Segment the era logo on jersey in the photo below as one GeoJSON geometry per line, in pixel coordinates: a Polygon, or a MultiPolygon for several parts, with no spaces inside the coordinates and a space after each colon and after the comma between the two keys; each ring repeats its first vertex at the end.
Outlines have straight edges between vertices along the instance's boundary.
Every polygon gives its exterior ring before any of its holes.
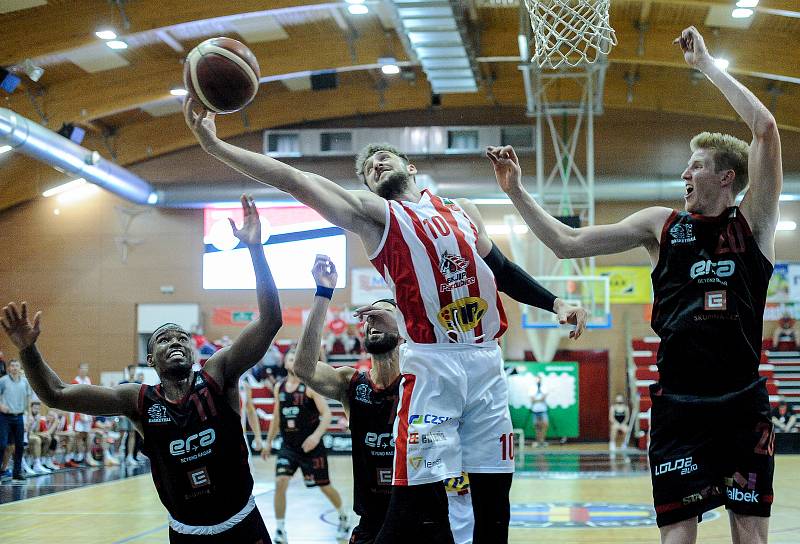
{"type": "Polygon", "coordinates": [[[148,423],[167,423],[171,421],[167,413],[166,407],[161,404],[157,403],[150,406],[147,411],[148,415],[148,423]]]}
{"type": "Polygon", "coordinates": [[[669,232],[672,237],[671,245],[694,242],[696,238],[693,234],[693,224],[683,224],[679,223],[672,226],[669,230],[669,232]]]}
{"type": "Polygon", "coordinates": [[[371,432],[367,432],[365,438],[365,445],[371,448],[379,449],[394,448],[395,444],[395,440],[393,437],[392,433],[383,433],[379,434],[371,432]]]}
{"type": "Polygon", "coordinates": [[[727,309],[727,293],[724,289],[720,291],[709,291],[704,294],[704,310],[709,311],[721,311],[727,309]]]}
{"type": "Polygon", "coordinates": [[[202,468],[188,472],[187,474],[189,478],[191,486],[196,489],[197,488],[204,487],[210,485],[210,481],[208,473],[206,468],[202,466],[202,468]]]}
{"type": "Polygon", "coordinates": [[[474,329],[479,323],[481,319],[488,309],[488,305],[486,301],[478,297],[466,297],[457,300],[439,310],[437,317],[441,325],[447,328],[449,332],[454,331],[459,332],[465,332],[474,329]]]}
{"type": "Polygon", "coordinates": [[[726,286],[728,282],[721,278],[727,278],[733,275],[735,271],[735,262],[731,260],[723,260],[716,263],[710,260],[701,260],[693,264],[690,269],[690,278],[694,280],[698,278],[698,283],[719,283],[726,286]],[[709,279],[703,276],[711,276],[709,279]]]}
{"type": "Polygon", "coordinates": [[[441,256],[439,265],[439,269],[445,279],[445,283],[439,285],[439,292],[449,292],[457,288],[473,284],[477,281],[475,277],[467,277],[467,271],[470,261],[461,256],[448,253],[446,250],[441,256]]]}
{"type": "Polygon", "coordinates": [[[183,440],[181,439],[173,441],[169,444],[170,455],[177,456],[183,455],[199,448],[210,445],[214,442],[216,437],[214,429],[206,429],[196,434],[190,435],[187,439],[183,440]]]}
{"type": "Polygon", "coordinates": [[[370,387],[366,384],[361,383],[357,385],[355,389],[355,400],[367,404],[372,404],[370,387]]]}

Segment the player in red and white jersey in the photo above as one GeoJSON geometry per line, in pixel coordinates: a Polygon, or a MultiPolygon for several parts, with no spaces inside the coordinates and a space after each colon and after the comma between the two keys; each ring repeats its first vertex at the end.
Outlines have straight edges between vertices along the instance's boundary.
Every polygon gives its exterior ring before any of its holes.
{"type": "Polygon", "coordinates": [[[388,515],[375,544],[419,539],[420,497],[440,488],[442,480],[468,472],[472,487],[475,518],[475,544],[506,542],[510,512],[508,499],[514,462],[508,454],[513,437],[502,356],[496,340],[507,327],[497,292],[501,289],[515,300],[558,313],[560,322],[578,325],[570,336],[577,337],[585,327],[586,311],[564,304],[506,258],[490,240],[476,207],[470,201],[442,199],[418,188],[415,179],[417,169],[402,152],[387,144],[367,145],[356,159],[356,172],[367,186],[368,191],[349,191],[322,176],[297,169],[268,156],[231,145],[217,138],[214,115],[189,98],[184,105],[185,120],[204,150],[244,174],[291,194],[333,223],[358,235],[370,257],[393,289],[400,311],[399,324],[408,341],[401,349],[401,397],[395,424],[396,450],[392,495],[388,515]]]}
{"type": "MultiPolygon", "coordinates": [[[[86,414],[72,413],[72,429],[75,433],[75,440],[74,444],[76,451],[76,456],[75,461],[79,463],[85,462],[90,466],[98,466],[101,464],[92,458],[91,450],[90,434],[92,430],[93,422],[93,417],[86,414]]],[[[72,380],[71,384],[76,384],[91,385],[92,383],[88,374],[89,370],[89,363],[81,363],[79,366],[78,375],[72,380]]]]}

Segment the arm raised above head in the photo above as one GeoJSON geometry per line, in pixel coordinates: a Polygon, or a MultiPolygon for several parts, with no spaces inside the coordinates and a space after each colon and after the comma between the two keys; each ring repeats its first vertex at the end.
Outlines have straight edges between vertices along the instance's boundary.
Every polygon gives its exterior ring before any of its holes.
{"type": "Polygon", "coordinates": [[[36,346],[36,341],[40,333],[41,312],[37,312],[32,322],[28,319],[27,305],[24,301],[19,310],[13,301],[3,308],[3,315],[0,324],[10,339],[20,351],[20,359],[27,378],[33,390],[46,405],[53,408],[92,415],[124,415],[138,422],[138,396],[141,387],[137,384],[126,384],[113,387],[109,387],[75,384],[65,384],[43,359],[36,346]]]}
{"type": "Polygon", "coordinates": [[[274,158],[238,147],[223,141],[216,136],[215,115],[201,108],[199,114],[192,110],[199,105],[190,98],[184,103],[184,113],[186,122],[204,150],[232,168],[260,182],[291,194],[294,198],[317,211],[328,221],[360,236],[367,243],[375,237],[379,242],[385,220],[385,201],[368,191],[349,191],[332,181],[320,175],[299,170],[274,158]]]}

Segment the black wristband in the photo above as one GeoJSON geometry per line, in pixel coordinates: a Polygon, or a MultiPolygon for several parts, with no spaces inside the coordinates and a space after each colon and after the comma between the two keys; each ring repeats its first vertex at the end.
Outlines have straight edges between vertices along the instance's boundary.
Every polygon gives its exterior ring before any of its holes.
{"type": "Polygon", "coordinates": [[[335,290],[336,289],[318,285],[317,284],[315,296],[323,297],[331,300],[335,290]]]}

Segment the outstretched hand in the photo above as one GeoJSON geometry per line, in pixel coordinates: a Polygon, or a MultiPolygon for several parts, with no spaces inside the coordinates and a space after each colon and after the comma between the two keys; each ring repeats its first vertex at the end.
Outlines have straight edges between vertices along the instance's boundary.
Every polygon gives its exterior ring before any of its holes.
{"type": "Polygon", "coordinates": [[[690,26],[683,30],[680,37],[676,38],[673,43],[681,47],[686,63],[693,68],[701,69],[709,63],[713,63],[713,59],[710,55],[702,36],[694,26],[690,26]]]}
{"type": "Polygon", "coordinates": [[[321,255],[317,254],[312,270],[312,275],[317,285],[320,286],[330,288],[335,288],[338,280],[338,274],[335,265],[327,255],[321,255]]]}
{"type": "Polygon", "coordinates": [[[232,228],[234,236],[244,243],[249,246],[256,246],[261,244],[261,224],[256,205],[252,196],[242,195],[241,200],[244,217],[242,227],[238,229],[232,218],[228,218],[232,228]]]}
{"type": "Polygon", "coordinates": [[[492,163],[498,184],[504,192],[508,192],[521,186],[521,170],[517,156],[512,146],[506,146],[498,147],[488,146],[485,155],[492,163]]]}
{"type": "Polygon", "coordinates": [[[354,312],[353,315],[363,321],[368,321],[372,327],[385,332],[398,333],[398,328],[395,313],[392,311],[372,305],[368,305],[357,308],[354,312]]]}
{"type": "Polygon", "coordinates": [[[21,311],[17,309],[15,302],[10,302],[3,310],[4,317],[0,318],[0,324],[14,345],[21,351],[29,347],[35,343],[40,333],[40,323],[41,311],[36,313],[31,324],[28,318],[26,301],[21,303],[21,311]]]}
{"type": "Polygon", "coordinates": [[[216,133],[215,114],[196,102],[191,97],[187,97],[183,106],[183,112],[186,123],[204,150],[208,151],[218,140],[216,133]],[[199,110],[199,113],[194,112],[196,106],[199,110]]]}
{"type": "Polygon", "coordinates": [[[554,309],[556,312],[559,324],[570,324],[575,326],[575,329],[569,332],[569,338],[574,339],[579,338],[584,331],[586,327],[588,316],[587,311],[583,308],[569,304],[557,298],[554,309]]]}

